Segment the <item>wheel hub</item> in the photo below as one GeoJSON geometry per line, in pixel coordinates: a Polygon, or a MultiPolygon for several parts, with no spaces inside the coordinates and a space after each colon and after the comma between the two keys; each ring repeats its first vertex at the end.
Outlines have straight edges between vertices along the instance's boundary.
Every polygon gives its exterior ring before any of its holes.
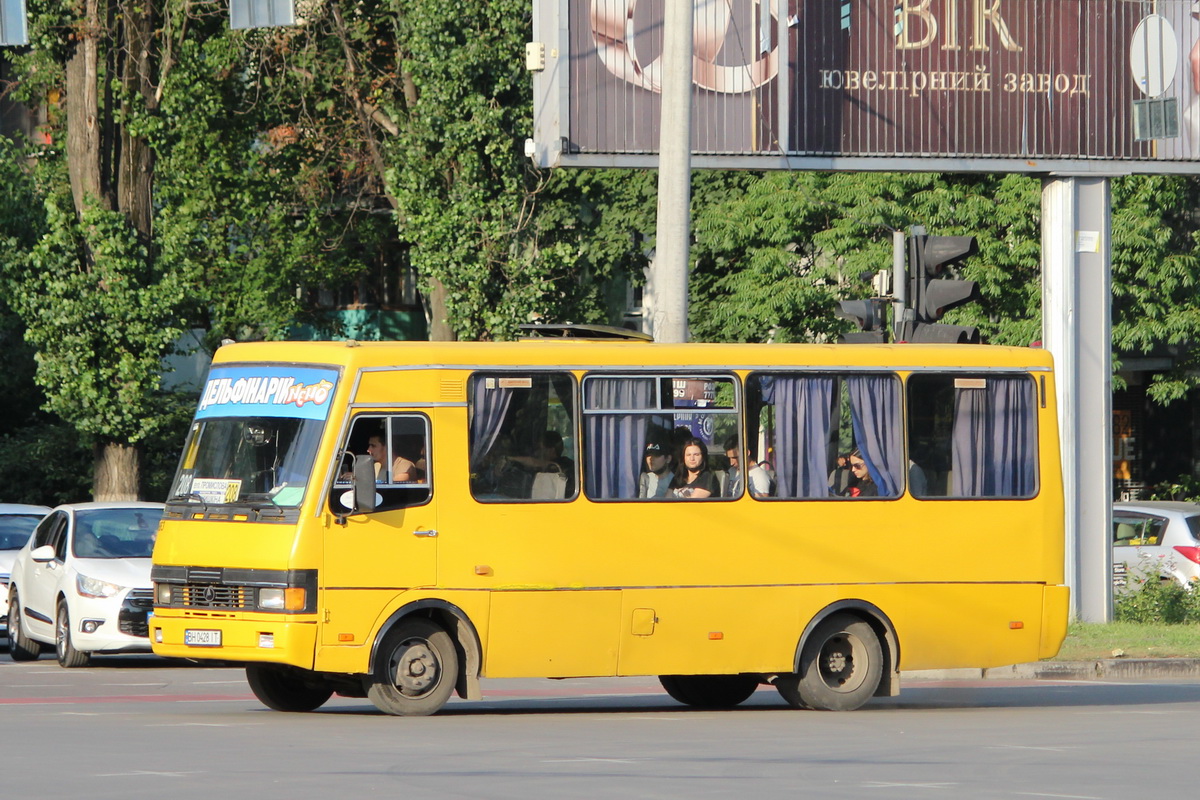
{"type": "Polygon", "coordinates": [[[841,635],[827,641],[823,648],[819,662],[823,680],[829,688],[839,692],[850,692],[858,688],[866,676],[858,674],[855,663],[855,652],[862,646],[856,637],[841,635]]]}
{"type": "Polygon", "coordinates": [[[404,643],[397,651],[395,660],[394,683],[403,693],[409,695],[418,694],[427,690],[437,681],[439,674],[439,665],[437,657],[426,643],[421,642],[404,643]]]}

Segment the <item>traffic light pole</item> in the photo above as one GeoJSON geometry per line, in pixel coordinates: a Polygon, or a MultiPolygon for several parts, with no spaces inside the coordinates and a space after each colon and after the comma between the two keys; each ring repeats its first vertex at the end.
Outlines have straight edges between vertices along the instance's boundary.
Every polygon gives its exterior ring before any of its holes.
{"type": "Polygon", "coordinates": [[[1090,177],[1055,177],[1044,180],[1042,195],[1043,344],[1054,356],[1057,378],[1057,397],[1062,453],[1066,533],[1066,580],[1071,589],[1072,610],[1075,617],[1088,622],[1112,621],[1111,560],[1112,515],[1111,356],[1111,202],[1108,178],[1090,177]]]}

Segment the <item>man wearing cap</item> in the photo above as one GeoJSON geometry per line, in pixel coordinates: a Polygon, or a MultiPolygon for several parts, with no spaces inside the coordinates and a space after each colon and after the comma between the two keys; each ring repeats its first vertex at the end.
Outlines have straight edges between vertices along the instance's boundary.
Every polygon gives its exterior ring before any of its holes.
{"type": "Polygon", "coordinates": [[[643,457],[645,469],[640,476],[639,485],[639,498],[658,498],[667,496],[668,489],[672,479],[672,457],[664,446],[656,442],[648,442],[644,448],[643,457]]]}

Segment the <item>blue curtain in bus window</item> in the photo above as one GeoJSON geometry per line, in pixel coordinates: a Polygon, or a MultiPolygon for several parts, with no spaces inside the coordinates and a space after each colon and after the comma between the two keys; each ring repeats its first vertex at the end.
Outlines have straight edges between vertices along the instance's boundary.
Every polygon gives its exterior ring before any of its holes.
{"type": "Polygon", "coordinates": [[[590,415],[585,417],[586,490],[589,497],[597,499],[637,499],[641,457],[644,447],[649,418],[643,414],[619,413],[636,409],[644,410],[654,408],[655,378],[595,378],[585,382],[585,411],[610,410],[618,413],[590,415]]]}
{"type": "Polygon", "coordinates": [[[487,388],[487,379],[478,376],[473,382],[470,455],[473,467],[488,453],[496,441],[506,417],[513,395],[513,390],[499,387],[487,388]]]}
{"type": "Polygon", "coordinates": [[[1031,497],[1036,488],[1036,436],[1031,382],[1023,377],[988,377],[985,388],[956,388],[952,451],[953,497],[1031,497]]]}
{"type": "Polygon", "coordinates": [[[879,496],[895,497],[899,495],[903,484],[903,440],[899,412],[900,406],[899,383],[894,377],[881,375],[864,375],[846,377],[855,442],[862,454],[871,478],[877,486],[879,496]]]}
{"type": "Polygon", "coordinates": [[[777,496],[787,498],[820,498],[829,496],[826,453],[830,430],[834,378],[830,376],[776,376],[763,380],[763,402],[774,404],[777,424],[776,460],[777,496]]]}

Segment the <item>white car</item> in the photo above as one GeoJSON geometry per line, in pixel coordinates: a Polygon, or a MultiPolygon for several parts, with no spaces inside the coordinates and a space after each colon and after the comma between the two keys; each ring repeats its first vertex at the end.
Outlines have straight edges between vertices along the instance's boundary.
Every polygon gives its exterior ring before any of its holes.
{"type": "Polygon", "coordinates": [[[1200,504],[1168,501],[1130,501],[1113,504],[1113,569],[1114,586],[1118,591],[1125,588],[1133,576],[1147,577],[1156,571],[1162,580],[1175,580],[1187,589],[1200,580],[1200,504]]]}
{"type": "Polygon", "coordinates": [[[51,509],[45,506],[35,505],[0,503],[0,628],[6,629],[7,625],[9,582],[12,564],[18,551],[26,543],[37,524],[51,509]]]}
{"type": "Polygon", "coordinates": [[[54,646],[59,663],[65,667],[84,666],[92,653],[150,652],[146,617],[152,607],[151,552],[163,510],[163,504],[138,502],[79,503],[59,506],[44,517],[14,560],[9,587],[9,655],[15,662],[36,659],[45,646],[54,646]]]}

